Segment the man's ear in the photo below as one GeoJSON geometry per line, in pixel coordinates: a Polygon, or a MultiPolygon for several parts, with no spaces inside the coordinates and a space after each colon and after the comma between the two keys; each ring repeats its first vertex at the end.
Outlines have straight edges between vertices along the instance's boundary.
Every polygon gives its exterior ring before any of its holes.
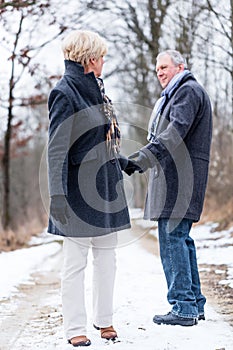
{"type": "Polygon", "coordinates": [[[179,66],[179,70],[181,73],[184,69],[184,64],[180,64],[179,66]]]}

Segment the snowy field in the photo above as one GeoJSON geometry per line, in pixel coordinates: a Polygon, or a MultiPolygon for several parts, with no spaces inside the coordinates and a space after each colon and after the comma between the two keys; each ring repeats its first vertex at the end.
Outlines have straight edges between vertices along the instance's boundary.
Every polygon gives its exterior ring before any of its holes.
{"type": "MultiPolygon", "coordinates": [[[[118,265],[115,296],[115,304],[114,325],[118,332],[120,342],[114,344],[105,342],[101,340],[97,331],[93,329],[91,317],[91,255],[86,277],[88,320],[88,336],[93,344],[87,349],[94,350],[114,349],[125,350],[215,350],[220,349],[233,350],[233,328],[229,326],[207,301],[206,310],[206,321],[200,321],[197,326],[188,327],[156,325],[151,321],[155,313],[162,314],[170,311],[166,298],[166,285],[159,257],[152,254],[142,247],[139,239],[133,239],[117,249],[117,257],[118,265]]],[[[0,267],[1,271],[0,290],[0,308],[9,300],[7,312],[1,312],[0,321],[0,350],[12,350],[34,349],[49,350],[55,349],[60,350],[72,349],[73,347],[67,344],[63,336],[61,317],[61,304],[59,288],[51,288],[38,303],[38,309],[45,310],[46,318],[40,317],[29,320],[16,339],[7,339],[6,320],[10,312],[17,313],[18,306],[14,301],[14,296],[20,293],[19,286],[23,283],[36,287],[34,276],[36,272],[46,275],[55,267],[60,271],[60,266],[62,258],[61,244],[53,241],[53,237],[44,233],[38,238],[34,238],[32,242],[33,246],[29,248],[7,253],[0,253],[0,267]]],[[[195,226],[192,234],[198,247],[198,262],[209,264],[226,264],[228,268],[228,278],[220,282],[233,288],[233,250],[231,234],[232,230],[212,233],[213,224],[202,226],[195,226]]],[[[146,222],[142,222],[140,216],[136,219],[137,223],[144,227],[144,233],[150,230],[150,234],[157,235],[156,229],[146,226],[146,222]]],[[[123,232],[132,237],[132,231],[128,230],[123,232]]]]}

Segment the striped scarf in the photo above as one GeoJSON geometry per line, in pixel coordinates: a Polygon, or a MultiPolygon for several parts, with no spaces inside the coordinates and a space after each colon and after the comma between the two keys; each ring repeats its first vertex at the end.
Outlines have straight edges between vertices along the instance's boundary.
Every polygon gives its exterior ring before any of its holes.
{"type": "Polygon", "coordinates": [[[112,102],[109,98],[105,93],[105,90],[103,80],[100,78],[96,78],[99,87],[102,95],[103,101],[103,108],[104,114],[107,120],[106,135],[106,141],[109,152],[118,153],[119,153],[120,149],[120,130],[116,115],[113,106],[112,102]]]}

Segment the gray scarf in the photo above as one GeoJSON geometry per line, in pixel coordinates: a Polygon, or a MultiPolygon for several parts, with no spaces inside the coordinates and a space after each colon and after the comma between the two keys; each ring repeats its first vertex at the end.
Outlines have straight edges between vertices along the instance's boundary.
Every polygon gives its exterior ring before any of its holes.
{"type": "Polygon", "coordinates": [[[156,137],[156,133],[159,121],[160,121],[161,116],[163,109],[163,108],[167,102],[171,97],[174,91],[180,83],[183,78],[191,72],[188,70],[184,70],[184,71],[175,75],[171,80],[165,89],[162,91],[161,96],[159,99],[156,103],[152,112],[148,128],[148,136],[147,138],[149,142],[153,142],[153,141],[156,137]]]}

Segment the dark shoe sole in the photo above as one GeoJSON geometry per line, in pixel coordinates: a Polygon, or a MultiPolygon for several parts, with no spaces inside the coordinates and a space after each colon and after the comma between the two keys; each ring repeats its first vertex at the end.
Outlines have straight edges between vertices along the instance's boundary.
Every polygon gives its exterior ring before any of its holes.
{"type": "Polygon", "coordinates": [[[166,325],[170,325],[174,326],[176,325],[183,326],[187,327],[197,325],[197,322],[195,321],[191,323],[186,323],[188,322],[184,323],[182,323],[172,322],[174,323],[170,322],[171,323],[163,322],[155,322],[154,320],[154,323],[160,325],[162,324],[166,325]]]}
{"type": "Polygon", "coordinates": [[[165,321],[153,319],[153,322],[156,324],[160,325],[162,324],[167,325],[171,325],[188,326],[186,327],[191,326],[193,326],[198,324],[198,320],[195,318],[196,319],[186,320],[188,319],[180,320],[175,320],[165,321]]]}

